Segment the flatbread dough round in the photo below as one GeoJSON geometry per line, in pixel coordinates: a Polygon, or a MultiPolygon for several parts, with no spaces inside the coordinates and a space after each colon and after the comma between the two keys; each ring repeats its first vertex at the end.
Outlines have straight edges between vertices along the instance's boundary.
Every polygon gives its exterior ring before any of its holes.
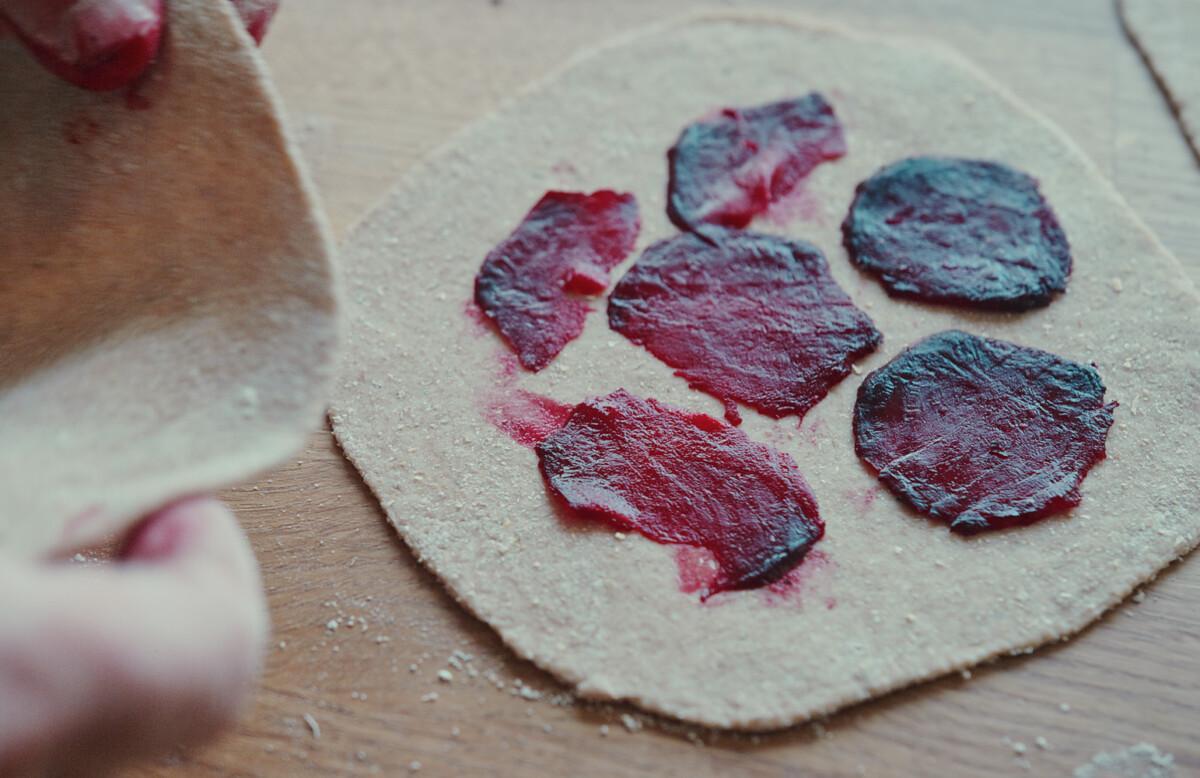
{"type": "Polygon", "coordinates": [[[1119,0],[1118,4],[1123,24],[1130,38],[1138,50],[1168,102],[1195,157],[1200,163],[1200,0],[1119,0]]]}
{"type": "MultiPolygon", "coordinates": [[[[652,29],[588,54],[465,131],[413,172],[346,243],[351,314],[349,353],[332,412],[336,435],[403,537],[464,605],[497,629],[509,646],[592,697],[630,700],[647,709],[718,727],[773,729],[1007,652],[1019,652],[1076,632],[1200,539],[1200,495],[1194,487],[1200,435],[1191,423],[1200,383],[1194,357],[1200,350],[1196,292],[1179,267],[1072,142],[953,52],[929,43],[897,43],[778,19],[705,17],[652,29]],[[882,489],[852,451],[851,410],[861,377],[849,376],[797,425],[748,412],[743,430],[792,454],[816,495],[828,529],[795,600],[752,591],[725,594],[704,604],[680,590],[673,548],[561,521],[548,498],[533,455],[484,422],[478,405],[496,383],[501,342],[462,315],[480,261],[548,188],[613,188],[637,194],[644,220],[639,249],[676,232],[665,217],[666,150],[686,122],[721,106],[763,103],[815,90],[828,96],[847,126],[848,155],[814,170],[805,184],[818,213],[782,231],[817,244],[829,258],[832,274],[884,333],[884,346],[860,364],[865,373],[923,336],[953,327],[1095,363],[1119,407],[1105,460],[1085,480],[1080,508],[1035,526],[965,538],[908,511],[882,489]],[[1072,243],[1077,268],[1065,295],[1046,308],[1021,314],[978,313],[894,300],[846,259],[839,228],[857,183],[888,162],[919,153],[997,159],[1038,176],[1072,243]]],[[[609,330],[600,311],[548,369],[515,377],[520,387],[570,403],[618,389],[720,416],[720,403],[693,390],[647,353],[609,330]]]]}
{"type": "Polygon", "coordinates": [[[225,0],[172,0],[160,60],[130,93],[95,94],[79,90],[42,71],[14,40],[0,40],[0,331],[0,549],[26,555],[66,550],[101,538],[173,497],[229,485],[277,462],[302,445],[306,431],[317,424],[330,375],[337,328],[336,295],[329,233],[281,125],[276,99],[252,43],[225,0]]]}

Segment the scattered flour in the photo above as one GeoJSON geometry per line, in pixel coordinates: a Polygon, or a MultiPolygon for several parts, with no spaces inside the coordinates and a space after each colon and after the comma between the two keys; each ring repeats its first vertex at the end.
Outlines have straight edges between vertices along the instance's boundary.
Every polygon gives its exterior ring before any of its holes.
{"type": "Polygon", "coordinates": [[[1176,775],[1173,755],[1159,751],[1154,745],[1143,742],[1117,751],[1097,753],[1088,763],[1081,765],[1074,770],[1074,778],[1172,778],[1176,775]]]}

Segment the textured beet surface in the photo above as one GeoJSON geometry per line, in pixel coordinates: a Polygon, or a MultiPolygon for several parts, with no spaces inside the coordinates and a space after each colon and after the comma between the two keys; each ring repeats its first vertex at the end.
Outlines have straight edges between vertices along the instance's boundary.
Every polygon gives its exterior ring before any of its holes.
{"type": "Polygon", "coordinates": [[[1104,404],[1104,386],[1095,370],[1049,353],[954,330],[923,339],[868,376],[860,387],[854,413],[855,449],[894,494],[920,512],[949,524],[953,530],[965,533],[1027,523],[1080,503],[1079,486],[1090,468],[1105,457],[1105,443],[1116,403],[1104,404]]]}
{"type": "Polygon", "coordinates": [[[548,365],[567,343],[580,335],[590,305],[578,295],[599,295],[608,285],[608,272],[632,251],[640,226],[637,204],[633,195],[603,190],[590,194],[552,191],[546,193],[527,215],[513,233],[488,254],[475,280],[475,301],[486,316],[495,323],[526,369],[537,371],[548,365]]]}
{"type": "Polygon", "coordinates": [[[802,97],[745,109],[727,108],[686,127],[668,154],[669,168],[668,215],[677,226],[686,230],[708,223],[741,229],[771,204],[787,195],[817,164],[843,156],[847,152],[842,128],[831,106],[817,92],[802,97]]]}
{"type": "Polygon", "coordinates": [[[850,372],[852,362],[875,349],[882,338],[869,317],[857,307],[831,277],[824,257],[812,244],[755,233],[709,228],[703,236],[686,232],[651,246],[618,283],[608,301],[609,325],[669,365],[694,388],[716,396],[730,408],[735,399],[773,417],[804,413],[850,372]]]}
{"type": "Polygon", "coordinates": [[[657,542],[701,547],[710,551],[720,569],[705,596],[719,591],[752,588],[777,580],[798,563],[825,531],[814,499],[790,455],[750,440],[744,433],[707,415],[687,413],[620,390],[576,406],[565,424],[536,446],[543,474],[551,491],[582,515],[608,522],[619,529],[635,531],[657,542]]]}
{"type": "Polygon", "coordinates": [[[905,159],[884,168],[859,185],[843,228],[844,241],[851,258],[860,268],[878,276],[890,293],[926,301],[1005,310],[1022,310],[1049,304],[1055,294],[1065,290],[1072,263],[1068,241],[1051,208],[1040,193],[1035,179],[1008,166],[986,161],[927,157],[905,159]]]}

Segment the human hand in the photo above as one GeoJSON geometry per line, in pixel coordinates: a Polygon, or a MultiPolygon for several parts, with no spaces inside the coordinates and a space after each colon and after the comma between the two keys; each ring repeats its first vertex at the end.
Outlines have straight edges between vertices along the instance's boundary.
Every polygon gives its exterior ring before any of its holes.
{"type": "Polygon", "coordinates": [[[151,516],[135,529],[118,560],[111,564],[33,563],[0,557],[0,776],[29,776],[72,774],[97,775],[124,759],[164,752],[177,744],[199,742],[233,720],[239,704],[258,674],[269,624],[258,569],[246,540],[229,509],[210,497],[182,501],[151,516]]]}
{"type": "MultiPolygon", "coordinates": [[[[164,0],[0,0],[0,33],[6,27],[20,39],[40,63],[53,73],[78,86],[95,91],[113,90],[129,84],[144,72],[157,56],[163,26],[164,0]]],[[[260,43],[280,0],[231,0],[253,38],[260,43]]]]}

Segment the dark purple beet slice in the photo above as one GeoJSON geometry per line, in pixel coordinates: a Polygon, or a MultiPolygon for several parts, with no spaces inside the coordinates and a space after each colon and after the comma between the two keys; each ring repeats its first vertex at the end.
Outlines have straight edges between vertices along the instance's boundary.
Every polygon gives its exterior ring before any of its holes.
{"type": "Polygon", "coordinates": [[[1049,304],[1055,294],[1065,290],[1072,263],[1068,241],[1050,206],[1040,194],[1035,178],[996,162],[949,158],[917,157],[902,160],[885,167],[860,184],[843,226],[843,240],[853,262],[878,277],[891,294],[932,302],[1005,310],[1023,310],[1049,304]]]}
{"type": "Polygon", "coordinates": [[[598,295],[608,286],[608,273],[632,251],[641,224],[634,195],[602,190],[590,194],[548,191],[510,235],[487,255],[475,280],[475,300],[483,313],[497,325],[525,368],[536,372],[551,362],[564,346],[582,332],[589,304],[576,295],[598,295]]]}
{"type": "Polygon", "coordinates": [[[767,235],[708,227],[703,236],[687,232],[650,246],[615,287],[608,304],[609,325],[669,365],[694,388],[716,396],[737,413],[732,401],[741,401],[774,418],[804,413],[850,372],[852,363],[875,349],[882,338],[867,315],[858,309],[830,275],[827,263],[818,249],[810,244],[767,235]]]}
{"type": "Polygon", "coordinates": [[[806,96],[745,109],[727,108],[686,127],[668,154],[669,168],[668,215],[680,229],[691,230],[705,223],[737,228],[745,227],[755,216],[764,212],[771,203],[784,197],[820,163],[841,157],[847,152],[842,128],[832,108],[818,92],[806,96]]]}
{"type": "Polygon", "coordinates": [[[776,581],[797,564],[825,531],[815,500],[791,456],[749,439],[744,433],[707,415],[689,413],[621,391],[577,405],[564,425],[536,446],[540,467],[550,490],[583,516],[606,521],[620,529],[635,531],[657,542],[703,547],[714,556],[721,571],[708,592],[752,588],[776,581]]]}
{"type": "Polygon", "coordinates": [[[896,496],[923,514],[949,523],[952,530],[964,533],[1028,523],[1079,504],[1079,487],[1090,468],[1105,457],[1105,443],[1116,403],[1104,404],[1105,388],[1095,370],[1050,353],[956,331],[946,331],[916,343],[867,377],[860,387],[854,413],[855,449],[896,496]]]}

